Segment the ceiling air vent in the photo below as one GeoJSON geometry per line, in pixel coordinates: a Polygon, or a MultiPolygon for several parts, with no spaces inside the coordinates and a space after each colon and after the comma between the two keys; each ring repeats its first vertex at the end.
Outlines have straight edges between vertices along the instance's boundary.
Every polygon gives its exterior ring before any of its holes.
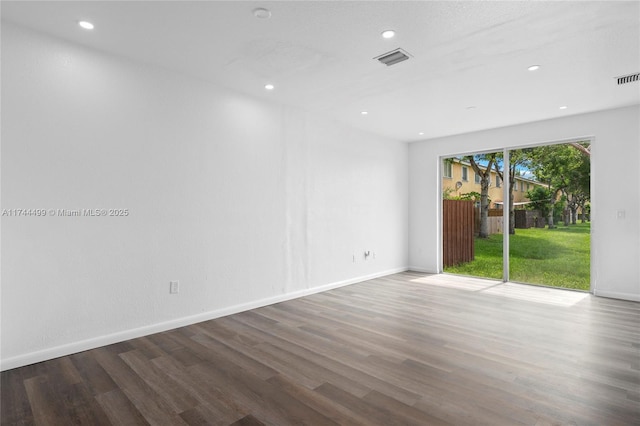
{"type": "Polygon", "coordinates": [[[378,57],[372,58],[377,60],[381,63],[390,66],[406,60],[412,57],[409,53],[400,48],[391,51],[383,54],[378,57]]]}
{"type": "Polygon", "coordinates": [[[640,73],[634,73],[636,74],[632,74],[624,76],[616,77],[617,79],[617,84],[620,85],[633,82],[636,82],[640,80],[640,73]]]}

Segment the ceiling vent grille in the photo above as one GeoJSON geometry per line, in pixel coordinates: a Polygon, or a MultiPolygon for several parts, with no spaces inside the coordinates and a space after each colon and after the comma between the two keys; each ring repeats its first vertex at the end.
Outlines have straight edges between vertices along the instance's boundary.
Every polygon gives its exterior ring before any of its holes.
{"type": "Polygon", "coordinates": [[[636,73],[634,74],[617,77],[617,84],[620,85],[639,81],[640,79],[640,73],[636,73]]]}
{"type": "Polygon", "coordinates": [[[372,58],[379,61],[379,62],[388,66],[394,65],[400,62],[407,60],[412,57],[409,53],[400,48],[398,48],[374,58],[372,58]]]}

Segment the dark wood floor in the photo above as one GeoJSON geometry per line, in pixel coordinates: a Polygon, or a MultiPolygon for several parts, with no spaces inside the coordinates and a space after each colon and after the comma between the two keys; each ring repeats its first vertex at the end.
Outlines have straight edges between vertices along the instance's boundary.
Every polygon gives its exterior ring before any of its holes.
{"type": "Polygon", "coordinates": [[[640,304],[595,297],[586,294],[414,273],[402,273],[287,302],[1,373],[1,424],[73,425],[134,424],[180,425],[333,425],[480,425],[640,425],[640,304]]]}

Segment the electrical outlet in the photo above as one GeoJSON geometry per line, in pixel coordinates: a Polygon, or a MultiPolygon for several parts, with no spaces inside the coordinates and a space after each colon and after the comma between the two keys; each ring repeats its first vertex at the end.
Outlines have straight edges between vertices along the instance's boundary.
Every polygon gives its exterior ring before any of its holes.
{"type": "Polygon", "coordinates": [[[170,294],[178,294],[179,292],[179,281],[170,281],[170,294]]]}

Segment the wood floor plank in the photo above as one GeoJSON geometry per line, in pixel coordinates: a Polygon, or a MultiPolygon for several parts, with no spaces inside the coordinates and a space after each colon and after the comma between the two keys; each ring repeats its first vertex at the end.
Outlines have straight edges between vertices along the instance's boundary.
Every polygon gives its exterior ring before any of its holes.
{"type": "Polygon", "coordinates": [[[118,385],[121,390],[137,409],[151,425],[161,425],[165,424],[169,421],[176,425],[185,424],[171,406],[132,370],[127,365],[119,356],[125,352],[121,352],[117,354],[101,348],[94,350],[96,358],[99,363],[118,385]]]}
{"type": "MultiPolygon", "coordinates": [[[[166,355],[167,352],[158,345],[151,340],[154,339],[154,335],[149,337],[143,337],[130,341],[131,345],[140,353],[147,359],[151,359],[162,356],[166,355]]],[[[172,348],[168,351],[170,352],[175,349],[172,348]]]]}
{"type": "Polygon", "coordinates": [[[640,303],[601,298],[581,293],[470,278],[408,272],[395,274],[313,295],[4,372],[0,374],[1,425],[234,425],[434,425],[573,425],[640,426],[640,303]]]}
{"type": "MultiPolygon", "coordinates": [[[[408,409],[410,408],[394,400],[397,404],[379,404],[378,402],[384,398],[379,398],[376,403],[371,403],[367,401],[367,397],[363,398],[359,398],[329,383],[325,383],[316,389],[317,392],[359,415],[376,424],[393,425],[422,425],[426,424],[441,425],[446,425],[447,423],[428,414],[417,410],[412,411],[419,413],[418,418],[412,417],[401,410],[396,410],[400,404],[408,409]]],[[[392,399],[384,396],[385,402],[392,399]]]]}
{"type": "Polygon", "coordinates": [[[371,405],[384,408],[393,418],[398,420],[400,424],[411,425],[423,425],[427,424],[432,425],[449,425],[450,423],[430,413],[420,410],[389,397],[375,390],[372,391],[363,398],[363,401],[371,405]]]}
{"type": "Polygon", "coordinates": [[[253,359],[250,354],[244,353],[233,348],[210,336],[202,334],[196,334],[190,338],[175,337],[182,339],[185,345],[198,352],[201,358],[203,358],[207,361],[217,361],[221,356],[229,359],[233,359],[234,363],[243,368],[255,374],[264,380],[276,374],[276,371],[264,364],[253,359]]]}
{"type": "Polygon", "coordinates": [[[206,376],[193,376],[188,368],[186,368],[173,359],[168,357],[161,358],[157,358],[152,361],[157,367],[161,369],[175,381],[179,383],[183,391],[198,401],[198,405],[194,408],[181,413],[182,418],[191,422],[198,422],[200,417],[205,418],[208,424],[217,425],[222,425],[229,424],[247,415],[249,411],[231,398],[214,383],[210,382],[206,376]]]}
{"type": "Polygon", "coordinates": [[[28,368],[19,368],[3,372],[0,376],[0,406],[1,424],[30,425],[35,424],[35,422],[31,406],[24,383],[27,377],[28,368]]]}
{"type": "Polygon", "coordinates": [[[198,405],[198,401],[183,390],[180,385],[164,372],[136,350],[127,352],[119,355],[131,369],[172,408],[174,412],[179,413],[192,408],[198,405]]]}
{"type": "Polygon", "coordinates": [[[64,398],[65,402],[65,411],[70,414],[73,424],[89,424],[97,426],[107,426],[111,424],[106,414],[96,400],[88,387],[83,383],[70,385],[64,392],[57,392],[57,398],[64,398]]]}
{"type": "MultiPolygon", "coordinates": [[[[296,340],[296,334],[284,333],[280,330],[277,335],[269,334],[270,344],[285,351],[298,356],[318,366],[322,369],[332,372],[330,376],[325,377],[325,380],[358,396],[363,396],[373,389],[377,389],[408,403],[416,400],[420,396],[403,388],[377,378],[361,370],[362,362],[365,358],[358,355],[354,358],[344,353],[338,356],[333,356],[333,350],[327,355],[322,354],[326,348],[312,347],[306,347],[296,340]]],[[[251,332],[249,328],[244,328],[245,332],[251,332]]]]}
{"type": "Polygon", "coordinates": [[[280,375],[268,379],[269,382],[290,395],[298,399],[306,405],[328,417],[338,424],[345,426],[350,426],[363,425],[371,422],[368,419],[357,414],[339,404],[335,404],[332,400],[317,392],[290,380],[280,375]]]}
{"type": "Polygon", "coordinates": [[[264,423],[261,422],[253,416],[252,415],[248,415],[243,418],[233,423],[231,426],[264,426],[264,423]]]}
{"type": "Polygon", "coordinates": [[[180,417],[190,426],[225,426],[230,424],[230,421],[224,417],[220,416],[215,412],[211,410],[209,406],[198,405],[198,406],[191,408],[180,413],[180,417]]]}
{"type": "Polygon", "coordinates": [[[56,424],[72,424],[71,413],[65,412],[64,401],[58,398],[48,382],[46,376],[38,376],[24,380],[24,384],[32,411],[35,423],[39,425],[56,424]]]}
{"type": "Polygon", "coordinates": [[[96,399],[101,406],[111,422],[111,424],[121,426],[136,426],[149,425],[149,423],[120,389],[114,389],[114,390],[97,395],[96,399]]]}
{"type": "Polygon", "coordinates": [[[206,377],[227,393],[229,397],[239,402],[242,407],[246,407],[253,416],[266,424],[281,425],[291,424],[296,425],[330,425],[337,424],[327,417],[301,402],[296,398],[291,396],[281,389],[238,367],[230,361],[221,360],[215,365],[207,363],[189,367],[193,376],[206,377]]]}
{"type": "Polygon", "coordinates": [[[96,360],[92,351],[87,351],[74,354],[69,357],[84,381],[95,396],[101,394],[117,389],[117,385],[96,360]]]}

